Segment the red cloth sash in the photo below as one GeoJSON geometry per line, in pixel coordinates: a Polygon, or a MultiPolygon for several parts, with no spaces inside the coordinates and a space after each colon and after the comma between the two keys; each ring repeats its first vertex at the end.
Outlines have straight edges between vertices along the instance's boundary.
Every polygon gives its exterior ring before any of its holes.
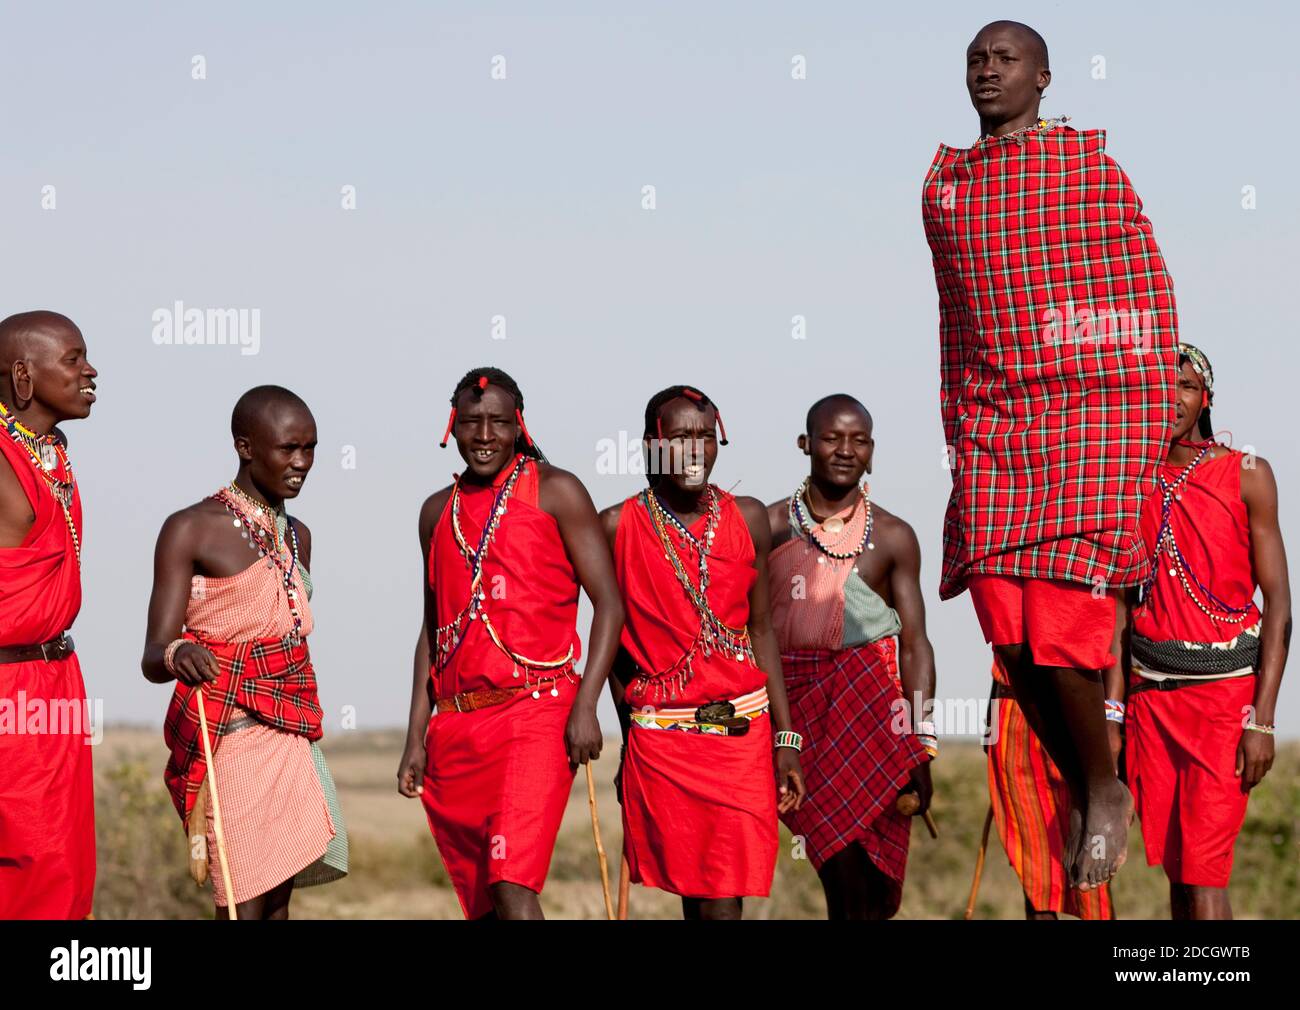
{"type": "MultiPolygon", "coordinates": [[[[1170,517],[1176,542],[1191,571],[1217,597],[1231,607],[1242,607],[1252,600],[1257,586],[1251,562],[1249,518],[1240,494],[1243,453],[1221,447],[1214,450],[1217,458],[1202,460],[1171,505],[1170,517]]],[[[1188,595],[1177,575],[1170,575],[1173,563],[1162,553],[1156,578],[1144,605],[1134,611],[1134,631],[1156,641],[1225,642],[1259,622],[1261,615],[1255,604],[1241,623],[1211,620],[1188,595]]],[[[1161,519],[1162,496],[1159,487],[1144,501],[1140,530],[1149,551],[1154,552],[1161,519]]],[[[1167,482],[1176,478],[1183,468],[1162,464],[1160,472],[1167,482]]],[[[1218,612],[1193,582],[1197,597],[1218,612]]]]}
{"type": "MultiPolygon", "coordinates": [[[[483,607],[505,646],[519,656],[542,663],[561,659],[571,647],[574,662],[581,656],[581,645],[576,628],[579,584],[554,518],[539,507],[539,481],[536,462],[528,460],[516,482],[493,540],[488,544],[482,584],[483,607]]],[[[492,641],[481,620],[468,620],[459,644],[441,670],[435,654],[431,674],[435,698],[479,689],[518,687],[526,677],[554,677],[558,671],[537,670],[516,672],[516,664],[492,641]]],[[[457,544],[452,528],[450,500],[435,527],[428,573],[436,604],[436,619],[439,627],[448,623],[468,604],[472,569],[457,544]]],[[[489,521],[496,494],[514,465],[505,466],[489,487],[461,482],[459,526],[471,549],[477,548],[483,528],[489,521]]]]}
{"type": "MultiPolygon", "coordinates": [[[[86,695],[76,654],[51,663],[42,660],[0,665],[0,700],[19,719],[26,719],[34,704],[40,705],[48,720],[42,732],[23,733],[0,731],[0,919],[35,918],[83,918],[90,913],[96,871],[91,747],[87,745],[89,728],[84,719],[55,719],[58,712],[86,714],[86,695]]],[[[25,646],[49,641],[70,627],[79,612],[81,597],[80,573],[63,511],[25,452],[0,430],[0,448],[27,495],[36,519],[20,546],[0,549],[0,646],[25,646]]],[[[83,523],[79,490],[74,488],[70,510],[80,535],[83,523]]]]}
{"type": "Polygon", "coordinates": [[[954,451],[953,489],[945,518],[941,598],[959,595],[969,574],[986,573],[1090,583],[1099,577],[1112,587],[1135,585],[1148,573],[1148,561],[1138,531],[1138,512],[1166,448],[1176,373],[1177,318],[1173,286],[1140,199],[1121,167],[1105,153],[1105,133],[1063,127],[1013,138],[988,138],[968,150],[940,147],[923,186],[923,215],[940,301],[941,403],[946,442],[954,451]]]}
{"type": "MultiPolygon", "coordinates": [[[[636,495],[623,503],[615,543],[615,569],[625,604],[625,623],[621,641],[638,667],[638,674],[626,689],[629,704],[671,702],[674,707],[700,706],[712,701],[732,700],[766,685],[766,675],[753,661],[737,661],[735,654],[715,650],[708,657],[698,648],[692,660],[693,676],[683,682],[676,674],[686,653],[691,649],[701,629],[701,619],[676,576],[644,505],[636,495]],[[655,674],[670,673],[656,684],[655,674]]],[[[754,545],[744,518],[733,496],[719,490],[721,515],[708,561],[710,582],[705,595],[716,616],[731,628],[746,628],[749,618],[749,594],[757,577],[754,545]]],[[[698,585],[697,559],[690,549],[680,549],[680,556],[693,584],[698,585]]],[[[703,515],[690,528],[693,535],[702,536],[708,517],[703,515]]]]}
{"type": "MultiPolygon", "coordinates": [[[[202,640],[189,631],[183,636],[209,650],[217,660],[221,671],[217,681],[203,686],[202,695],[214,757],[225,729],[242,708],[265,724],[315,740],[323,737],[323,713],[318,699],[316,680],[305,640],[294,646],[280,638],[231,643],[202,640]]],[[[164,777],[179,815],[186,823],[207,770],[198,712],[198,689],[177,681],[166,717],[163,736],[171,753],[164,777]]]]}

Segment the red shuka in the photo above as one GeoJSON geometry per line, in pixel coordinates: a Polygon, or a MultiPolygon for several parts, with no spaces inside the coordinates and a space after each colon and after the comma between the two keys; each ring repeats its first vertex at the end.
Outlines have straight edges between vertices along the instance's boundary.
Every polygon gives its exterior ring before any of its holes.
{"type": "MultiPolygon", "coordinates": [[[[688,897],[709,899],[769,894],[773,876],[778,840],[771,723],[767,714],[754,718],[746,736],[726,737],[633,726],[628,735],[622,778],[625,846],[632,881],[688,897]]],[[[672,570],[643,503],[636,496],[623,502],[615,544],[615,568],[626,606],[622,643],[644,675],[672,670],[700,631],[700,618],[672,570]]],[[[754,548],[747,524],[733,497],[719,491],[721,516],[709,558],[708,600],[715,614],[731,628],[745,628],[749,618],[749,593],[757,577],[754,548]]],[[[651,681],[640,676],[628,687],[627,700],[635,710],[646,707],[689,708],[752,693],[766,685],[767,675],[751,661],[738,661],[733,653],[714,651],[709,657],[697,652],[692,675],[672,698],[656,699],[651,681]]],[[[683,563],[694,580],[696,570],[693,552],[682,550],[683,563]]],[[[704,534],[707,515],[689,529],[698,537],[704,534]]]]}
{"type": "MultiPolygon", "coordinates": [[[[440,854],[467,918],[478,918],[494,910],[487,888],[498,881],[518,884],[540,894],[574,777],[565,746],[564,729],[577,691],[570,671],[522,670],[493,642],[480,620],[470,620],[459,646],[442,668],[431,669],[434,698],[488,688],[528,687],[507,703],[475,711],[434,713],[425,736],[427,760],[422,799],[440,854]]],[[[541,663],[562,658],[571,647],[575,661],[581,652],[576,626],[579,584],[554,517],[540,509],[537,464],[529,460],[516,482],[484,564],[483,607],[506,647],[516,654],[541,663]]],[[[429,573],[439,625],[447,624],[468,602],[471,573],[452,532],[450,500],[434,530],[429,573]]],[[[502,470],[490,487],[461,484],[460,525],[466,540],[476,548],[498,490],[513,468],[513,462],[502,470]]]]}
{"type": "MultiPolygon", "coordinates": [[[[96,871],[92,763],[86,694],[76,654],[51,662],[40,660],[0,665],[0,919],[80,919],[90,915],[96,871]]],[[[79,612],[81,600],[80,572],[63,510],[35,470],[28,454],[0,430],[0,448],[24,488],[36,517],[21,546],[0,549],[0,646],[26,646],[50,641],[69,628],[79,612]]],[[[79,492],[74,489],[71,512],[80,536],[83,528],[79,492]]]]}
{"type": "MultiPolygon", "coordinates": [[[[1242,453],[1221,446],[1214,449],[1215,459],[1202,459],[1171,506],[1170,519],[1177,544],[1191,571],[1221,600],[1232,607],[1244,607],[1251,601],[1257,587],[1251,562],[1249,518],[1241,494],[1242,453]]],[[[1169,574],[1173,563],[1162,553],[1156,577],[1145,603],[1134,611],[1134,631],[1154,641],[1225,642],[1259,622],[1261,615],[1255,604],[1241,623],[1211,620],[1187,594],[1178,576],[1169,574]]],[[[1154,553],[1160,524],[1162,495],[1158,487],[1145,500],[1141,514],[1141,532],[1148,550],[1154,553]]],[[[1183,469],[1163,463],[1159,471],[1166,481],[1173,481],[1183,469]]],[[[1199,598],[1208,603],[1199,589],[1193,584],[1199,598]]]]}

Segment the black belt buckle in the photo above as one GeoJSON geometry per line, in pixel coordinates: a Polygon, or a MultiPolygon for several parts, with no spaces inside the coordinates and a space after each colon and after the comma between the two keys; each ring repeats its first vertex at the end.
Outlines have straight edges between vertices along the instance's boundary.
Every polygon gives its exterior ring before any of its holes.
{"type": "Polygon", "coordinates": [[[63,658],[73,652],[74,644],[71,637],[65,633],[52,642],[42,643],[40,647],[43,659],[48,662],[63,658]]]}
{"type": "Polygon", "coordinates": [[[706,703],[695,711],[696,724],[723,727],[726,736],[741,736],[746,734],[750,727],[750,719],[736,716],[734,704],[724,701],[706,703]]]}

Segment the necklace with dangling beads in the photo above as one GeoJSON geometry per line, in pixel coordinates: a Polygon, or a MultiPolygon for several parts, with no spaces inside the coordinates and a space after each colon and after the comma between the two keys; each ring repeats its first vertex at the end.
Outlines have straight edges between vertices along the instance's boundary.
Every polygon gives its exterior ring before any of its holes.
{"type": "Polygon", "coordinates": [[[65,450],[51,434],[40,436],[24,426],[4,404],[0,401],[0,417],[13,441],[24,449],[43,482],[61,508],[74,546],[74,553],[79,570],[81,566],[81,549],[78,532],[71,513],[71,506],[76,485],[75,476],[65,450]],[[57,466],[67,480],[56,477],[54,472],[57,466]]]}
{"type": "Polygon", "coordinates": [[[711,547],[721,516],[721,498],[716,487],[710,484],[706,487],[708,519],[703,537],[696,538],[678,518],[664,506],[653,489],[648,488],[639,496],[650,517],[664,554],[700,619],[700,629],[692,643],[678,660],[664,671],[652,674],[639,674],[638,679],[655,686],[656,698],[674,697],[693,676],[693,661],[698,651],[709,657],[715,651],[734,656],[736,661],[756,663],[747,628],[731,628],[714,613],[705,593],[708,586],[707,554],[711,547]],[[695,551],[698,557],[698,587],[692,582],[668,528],[673,527],[681,539],[683,547],[695,551]]]}
{"type": "Polygon", "coordinates": [[[296,529],[285,515],[288,546],[279,534],[275,510],[244,492],[232,482],[212,496],[231,513],[233,527],[240,530],[241,538],[247,540],[249,548],[256,551],[259,558],[264,558],[268,569],[278,568],[286,595],[293,629],[285,636],[292,646],[300,644],[303,621],[297,605],[297,592],[293,580],[299,565],[299,543],[296,529]],[[269,532],[261,522],[264,517],[270,524],[269,532]],[[288,562],[283,558],[287,546],[289,555],[288,562]],[[257,516],[256,520],[249,515],[257,516]]]}
{"type": "MultiPolygon", "coordinates": [[[[859,486],[860,503],[865,510],[864,529],[855,548],[847,552],[841,551],[822,542],[816,533],[816,524],[812,517],[811,508],[806,505],[806,497],[811,479],[806,477],[789,501],[788,512],[791,524],[798,526],[822,553],[833,560],[849,561],[857,558],[864,549],[874,550],[876,545],[872,541],[873,521],[868,483],[864,480],[859,486]]],[[[831,517],[821,524],[825,531],[833,534],[841,532],[847,524],[835,517],[831,517]],[[839,523],[835,528],[831,528],[831,523],[839,523]]],[[[819,563],[824,563],[825,558],[818,558],[819,563]]]]}
{"type": "Polygon", "coordinates": [[[1182,500],[1182,491],[1187,485],[1193,472],[1215,444],[1207,441],[1199,452],[1179,473],[1172,481],[1166,481],[1163,475],[1156,475],[1162,492],[1160,525],[1156,537],[1156,547],[1152,557],[1152,568],[1139,590],[1139,603],[1146,604],[1160,571],[1161,556],[1166,555],[1171,566],[1168,570],[1169,577],[1177,577],[1187,595],[1205,615],[1215,621],[1233,624],[1241,624],[1253,609],[1253,603],[1249,602],[1243,607],[1233,607],[1218,598],[1193,572],[1177,544],[1172,525],[1172,502],[1182,500]],[[1192,587],[1193,581],[1199,590],[1221,613],[1214,612],[1200,599],[1192,587]]]}
{"type": "MultiPolygon", "coordinates": [[[[557,660],[534,660],[514,652],[507,647],[492,623],[484,605],[487,595],[482,587],[484,568],[490,545],[494,540],[515,485],[527,464],[528,457],[518,454],[510,472],[496,491],[488,519],[479,537],[477,547],[471,548],[463,532],[460,522],[461,503],[460,476],[455,477],[450,504],[451,527],[457,545],[471,573],[469,601],[448,623],[436,628],[434,637],[438,669],[443,669],[464,640],[467,621],[480,620],[493,643],[512,660],[514,666],[513,677],[520,678],[520,668],[524,670],[525,687],[534,686],[533,697],[540,698],[540,681],[533,683],[528,676],[530,670],[558,671],[572,663],[573,649],[571,644],[565,656],[557,660]]],[[[558,696],[558,688],[552,683],[550,695],[558,696]]]]}

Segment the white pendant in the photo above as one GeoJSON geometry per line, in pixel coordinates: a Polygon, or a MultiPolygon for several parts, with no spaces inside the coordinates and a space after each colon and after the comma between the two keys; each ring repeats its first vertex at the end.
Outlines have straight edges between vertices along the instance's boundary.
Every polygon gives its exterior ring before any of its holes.
{"type": "Polygon", "coordinates": [[[49,444],[43,444],[40,450],[41,464],[43,469],[47,471],[53,470],[57,462],[57,456],[53,445],[49,444]]]}
{"type": "Polygon", "coordinates": [[[827,533],[834,534],[840,533],[844,527],[844,520],[838,517],[833,517],[828,519],[822,524],[824,529],[827,533]]]}

